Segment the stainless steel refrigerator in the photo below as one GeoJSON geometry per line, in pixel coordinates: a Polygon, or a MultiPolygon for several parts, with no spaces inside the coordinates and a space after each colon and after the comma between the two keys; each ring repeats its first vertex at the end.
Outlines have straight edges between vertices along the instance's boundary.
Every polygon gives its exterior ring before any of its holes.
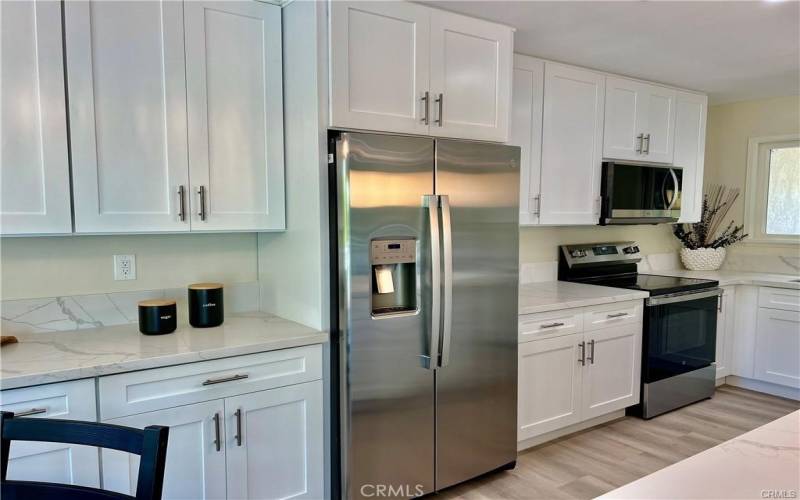
{"type": "Polygon", "coordinates": [[[516,459],[519,148],[487,143],[363,133],[332,132],[330,138],[330,193],[333,407],[339,409],[332,419],[334,456],[341,452],[333,468],[333,495],[346,498],[413,497],[436,491],[496,469],[513,467],[516,459]]]}

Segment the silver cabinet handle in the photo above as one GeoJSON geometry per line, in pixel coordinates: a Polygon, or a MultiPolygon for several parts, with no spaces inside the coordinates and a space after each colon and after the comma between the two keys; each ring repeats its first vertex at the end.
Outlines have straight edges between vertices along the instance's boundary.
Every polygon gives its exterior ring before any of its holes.
{"type": "Polygon", "coordinates": [[[628,313],[626,312],[622,312],[618,313],[608,314],[607,317],[609,319],[618,318],[628,316],[628,313]]]}
{"type": "Polygon", "coordinates": [[[198,215],[201,221],[205,221],[207,217],[206,208],[206,190],[205,186],[201,185],[198,190],[200,205],[200,209],[198,215]]]}
{"type": "Polygon", "coordinates": [[[178,216],[180,221],[183,222],[186,220],[185,203],[185,185],[180,185],[177,190],[179,207],[179,211],[178,216]]]}
{"type": "Polygon", "coordinates": [[[242,434],[242,411],[240,407],[234,414],[236,418],[236,432],[235,439],[237,443],[237,446],[242,446],[243,435],[242,434]]]}
{"type": "Polygon", "coordinates": [[[590,352],[589,356],[587,358],[590,363],[590,364],[594,364],[595,358],[595,340],[590,340],[589,342],[590,352]]]}
{"type": "Polygon", "coordinates": [[[720,314],[723,310],[723,301],[724,289],[720,289],[720,294],[718,297],[718,312],[720,312],[720,314]]]}
{"type": "Polygon", "coordinates": [[[439,212],[438,208],[439,200],[437,195],[426,195],[425,199],[425,203],[428,209],[429,219],[429,233],[431,252],[431,313],[430,336],[428,356],[422,356],[426,363],[426,368],[433,370],[437,369],[438,361],[438,355],[441,313],[441,277],[439,233],[439,212]]]}
{"type": "Polygon", "coordinates": [[[451,213],[448,195],[440,195],[441,214],[442,222],[442,242],[444,286],[443,313],[443,328],[442,349],[440,367],[448,366],[450,353],[452,324],[452,292],[453,282],[452,275],[453,271],[452,258],[453,254],[452,249],[451,213]]]}
{"type": "Polygon", "coordinates": [[[643,148],[643,134],[637,134],[636,139],[637,143],[635,151],[638,154],[642,154],[643,148]]]}
{"type": "Polygon", "coordinates": [[[214,422],[215,434],[214,444],[217,452],[221,451],[220,425],[220,417],[219,412],[215,413],[213,418],[214,422]]]}
{"type": "Polygon", "coordinates": [[[542,323],[541,328],[551,328],[563,326],[566,324],[562,322],[555,322],[553,323],[543,324],[542,323]]]}
{"type": "Polygon", "coordinates": [[[649,154],[651,134],[650,135],[649,133],[644,135],[643,142],[643,153],[645,154],[649,154]]]}
{"type": "Polygon", "coordinates": [[[420,98],[424,103],[424,114],[422,120],[422,124],[429,125],[430,98],[430,92],[425,90],[423,97],[420,98]]]}
{"type": "Polygon", "coordinates": [[[22,417],[43,414],[47,412],[47,408],[31,408],[31,409],[18,412],[14,412],[14,417],[22,417]]]}
{"type": "Polygon", "coordinates": [[[439,93],[435,101],[438,105],[438,115],[435,121],[439,127],[443,127],[443,102],[444,100],[443,93],[439,93]]]}
{"type": "Polygon", "coordinates": [[[249,378],[249,375],[245,374],[238,374],[231,376],[222,378],[214,379],[209,379],[205,380],[202,384],[204,386],[212,385],[222,383],[234,381],[241,380],[249,378]]]}
{"type": "Polygon", "coordinates": [[[585,366],[586,357],[585,356],[585,342],[583,341],[578,344],[581,350],[581,355],[579,359],[578,358],[578,362],[580,362],[582,366],[585,366]]]}
{"type": "Polygon", "coordinates": [[[531,204],[536,208],[532,208],[531,211],[533,215],[540,215],[541,207],[541,195],[537,195],[532,198],[531,199],[531,204]]]}

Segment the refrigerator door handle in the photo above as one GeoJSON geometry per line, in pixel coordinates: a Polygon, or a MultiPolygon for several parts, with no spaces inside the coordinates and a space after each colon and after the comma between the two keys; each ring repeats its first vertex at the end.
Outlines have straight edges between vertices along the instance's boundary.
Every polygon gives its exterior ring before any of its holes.
{"type": "Polygon", "coordinates": [[[439,224],[439,197],[435,195],[426,195],[425,200],[428,210],[429,216],[431,259],[431,290],[430,339],[428,355],[423,355],[424,366],[431,370],[436,370],[438,363],[438,352],[440,332],[441,308],[441,276],[439,224]]]}
{"type": "Polygon", "coordinates": [[[450,356],[451,338],[452,330],[452,294],[453,282],[452,275],[453,271],[452,256],[452,237],[451,214],[448,195],[439,195],[440,200],[442,223],[442,246],[444,286],[442,315],[443,313],[442,342],[442,350],[441,354],[440,367],[444,367],[448,365],[450,356]]]}

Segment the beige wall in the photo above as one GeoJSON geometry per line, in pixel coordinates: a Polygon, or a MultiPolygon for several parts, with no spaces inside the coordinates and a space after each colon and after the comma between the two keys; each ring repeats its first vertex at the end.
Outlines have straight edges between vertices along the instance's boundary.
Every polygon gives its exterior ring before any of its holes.
{"type": "Polygon", "coordinates": [[[180,287],[199,281],[218,281],[227,283],[256,281],[258,277],[256,235],[251,233],[228,234],[91,236],[3,238],[0,242],[0,296],[3,300],[55,296],[180,287]],[[113,281],[113,254],[136,254],[137,280],[113,281]]]}

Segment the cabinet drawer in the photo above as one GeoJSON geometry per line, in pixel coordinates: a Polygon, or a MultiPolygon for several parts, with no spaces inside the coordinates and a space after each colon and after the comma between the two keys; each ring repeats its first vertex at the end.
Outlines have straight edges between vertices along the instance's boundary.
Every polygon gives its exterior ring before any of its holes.
{"type": "Polygon", "coordinates": [[[800,290],[779,288],[763,287],[759,287],[759,307],[791,311],[800,311],[800,290]]]}
{"type": "Polygon", "coordinates": [[[0,391],[0,410],[13,412],[19,416],[42,417],[89,421],[96,421],[95,388],[95,383],[94,379],[81,380],[0,391]]]}
{"type": "Polygon", "coordinates": [[[181,365],[103,377],[99,378],[99,394],[100,416],[102,420],[231,396],[251,392],[321,379],[321,346],[315,345],[302,347],[181,365]]]}
{"type": "Polygon", "coordinates": [[[636,300],[619,303],[599,305],[585,308],[584,313],[583,322],[585,331],[636,323],[642,321],[643,309],[643,304],[642,300],[636,300]]]}
{"type": "Polygon", "coordinates": [[[583,330],[582,315],[581,309],[568,309],[541,313],[531,314],[520,316],[519,321],[519,342],[525,342],[538,339],[558,336],[581,332],[583,330]]]}

